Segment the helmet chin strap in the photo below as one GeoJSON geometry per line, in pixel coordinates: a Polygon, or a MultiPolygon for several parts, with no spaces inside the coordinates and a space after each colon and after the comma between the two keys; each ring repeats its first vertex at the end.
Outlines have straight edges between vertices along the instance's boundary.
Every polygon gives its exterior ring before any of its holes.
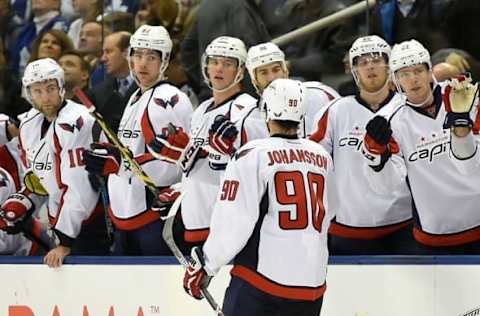
{"type": "Polygon", "coordinates": [[[239,72],[231,83],[226,87],[222,89],[215,89],[209,80],[208,85],[212,91],[216,92],[217,93],[221,93],[226,91],[230,89],[238,83],[243,79],[243,75],[239,72]]]}

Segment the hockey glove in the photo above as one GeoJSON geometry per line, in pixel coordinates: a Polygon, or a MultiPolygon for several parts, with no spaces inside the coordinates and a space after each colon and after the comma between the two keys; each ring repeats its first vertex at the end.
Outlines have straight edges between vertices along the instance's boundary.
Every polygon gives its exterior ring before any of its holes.
{"type": "Polygon", "coordinates": [[[167,161],[179,165],[184,172],[188,172],[193,166],[197,155],[201,150],[201,144],[197,144],[180,128],[176,127],[170,123],[167,131],[155,137],[156,138],[147,145],[149,150],[155,158],[167,161]]]}
{"type": "Polygon", "coordinates": [[[109,143],[93,143],[90,150],[84,151],[83,156],[84,161],[86,170],[91,173],[96,175],[107,176],[110,174],[115,174],[119,171],[122,160],[120,152],[118,148],[113,145],[109,143]]]}
{"type": "Polygon", "coordinates": [[[164,189],[159,192],[157,200],[154,202],[151,208],[153,210],[159,212],[161,216],[165,216],[169,214],[168,213],[171,207],[175,201],[181,193],[180,189],[175,185],[172,186],[164,189]]]}
{"type": "Polygon", "coordinates": [[[209,130],[209,144],[211,148],[220,153],[226,155],[230,156],[234,154],[235,150],[234,143],[239,133],[235,125],[225,116],[220,114],[216,116],[212,125],[209,130]]]}
{"type": "Polygon", "coordinates": [[[187,293],[192,296],[196,299],[202,299],[203,297],[201,290],[207,288],[210,282],[212,277],[207,274],[204,268],[205,263],[204,260],[203,251],[198,247],[193,247],[191,253],[191,261],[189,266],[186,270],[184,277],[184,288],[187,293]]]}
{"type": "Polygon", "coordinates": [[[454,127],[473,127],[473,122],[470,117],[470,112],[477,96],[478,87],[478,83],[472,84],[472,78],[468,75],[460,75],[448,81],[443,97],[447,114],[442,128],[447,129],[454,127]]]}
{"type": "Polygon", "coordinates": [[[383,116],[376,116],[366,124],[366,132],[361,151],[365,158],[369,160],[369,165],[376,171],[380,171],[391,156],[392,152],[392,147],[398,147],[392,137],[392,131],[389,123],[383,116]]]}
{"type": "Polygon", "coordinates": [[[23,226],[23,221],[29,216],[33,213],[34,207],[34,203],[26,195],[19,193],[14,193],[8,197],[6,201],[2,205],[0,211],[0,228],[10,234],[14,234],[18,233],[22,230],[23,226]]]}

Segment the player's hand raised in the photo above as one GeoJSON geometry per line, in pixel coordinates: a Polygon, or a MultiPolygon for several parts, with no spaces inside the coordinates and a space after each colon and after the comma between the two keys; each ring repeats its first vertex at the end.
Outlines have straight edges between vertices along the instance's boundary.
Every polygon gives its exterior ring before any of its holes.
{"type": "Polygon", "coordinates": [[[193,247],[191,253],[191,262],[189,266],[186,270],[183,283],[185,291],[190,295],[196,299],[202,299],[203,297],[201,290],[207,288],[210,282],[212,277],[208,275],[204,268],[205,263],[204,260],[203,251],[198,247],[193,247]]]}
{"type": "Polygon", "coordinates": [[[108,176],[110,174],[115,174],[119,171],[122,160],[120,152],[118,148],[113,145],[109,143],[93,143],[90,150],[86,150],[83,154],[83,158],[85,163],[85,167],[87,171],[93,174],[104,176],[108,176]]]}
{"type": "Polygon", "coordinates": [[[478,90],[478,83],[472,84],[472,78],[468,75],[459,75],[447,81],[447,85],[444,92],[443,99],[447,113],[443,127],[445,129],[456,127],[473,127],[473,122],[470,117],[470,113],[476,98],[478,90]]]}
{"type": "Polygon", "coordinates": [[[226,155],[231,156],[235,151],[234,143],[239,133],[239,132],[235,125],[226,116],[219,114],[215,118],[213,123],[209,130],[209,144],[211,148],[220,153],[226,155]]]}
{"type": "Polygon", "coordinates": [[[388,160],[393,152],[398,152],[398,146],[392,137],[392,131],[389,123],[383,116],[376,116],[368,122],[366,128],[366,132],[361,151],[364,157],[368,159],[368,164],[376,171],[380,171],[388,160]]]}

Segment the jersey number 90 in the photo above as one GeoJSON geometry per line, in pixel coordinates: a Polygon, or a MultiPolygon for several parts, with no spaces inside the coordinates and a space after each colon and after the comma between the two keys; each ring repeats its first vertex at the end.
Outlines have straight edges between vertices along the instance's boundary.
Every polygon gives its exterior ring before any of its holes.
{"type": "Polygon", "coordinates": [[[312,211],[312,226],[319,232],[321,232],[322,224],[325,214],[325,208],[323,203],[324,189],[324,179],[323,175],[309,172],[307,176],[308,187],[306,187],[303,174],[299,171],[290,171],[288,172],[277,172],[274,178],[276,195],[278,203],[285,206],[289,205],[294,206],[292,209],[286,210],[283,209],[279,211],[279,225],[282,229],[289,230],[297,230],[307,228],[309,220],[308,209],[308,203],[312,211]],[[296,212],[296,216],[292,216],[296,212]]]}

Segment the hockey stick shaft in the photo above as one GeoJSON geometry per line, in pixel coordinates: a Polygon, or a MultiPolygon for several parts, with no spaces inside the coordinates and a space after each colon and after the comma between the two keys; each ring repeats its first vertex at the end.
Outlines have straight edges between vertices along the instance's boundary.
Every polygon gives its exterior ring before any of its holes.
{"type": "MultiPolygon", "coordinates": [[[[190,265],[188,261],[184,256],[179,248],[175,242],[173,235],[173,226],[175,217],[178,210],[180,208],[181,202],[185,194],[183,191],[173,204],[165,221],[164,227],[162,232],[162,236],[168,246],[180,264],[182,264],[186,270],[190,265]]],[[[217,315],[223,315],[221,308],[206,288],[201,288],[201,292],[217,315]]]]}
{"type": "Polygon", "coordinates": [[[74,91],[75,94],[88,110],[91,115],[92,115],[103,131],[106,135],[110,142],[116,146],[119,150],[124,160],[128,162],[132,169],[135,174],[144,182],[147,187],[154,195],[156,197],[158,192],[155,184],[151,178],[146,174],[142,168],[135,159],[132,154],[130,150],[125,146],[121,142],[115,132],[114,133],[101,114],[97,112],[95,107],[91,101],[87,96],[80,88],[76,88],[74,91]]]}

